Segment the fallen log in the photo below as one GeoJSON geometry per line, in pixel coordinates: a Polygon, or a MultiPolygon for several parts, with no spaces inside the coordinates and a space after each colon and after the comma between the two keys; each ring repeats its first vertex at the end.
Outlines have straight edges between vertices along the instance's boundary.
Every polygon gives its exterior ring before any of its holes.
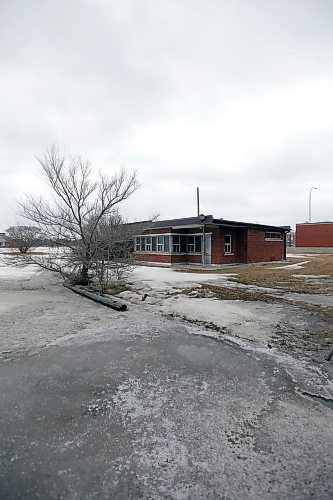
{"type": "Polygon", "coordinates": [[[65,283],[63,283],[64,286],[74,292],[92,300],[103,305],[122,312],[128,310],[128,306],[125,304],[118,301],[114,299],[110,299],[86,290],[79,286],[76,286],[65,283]]]}

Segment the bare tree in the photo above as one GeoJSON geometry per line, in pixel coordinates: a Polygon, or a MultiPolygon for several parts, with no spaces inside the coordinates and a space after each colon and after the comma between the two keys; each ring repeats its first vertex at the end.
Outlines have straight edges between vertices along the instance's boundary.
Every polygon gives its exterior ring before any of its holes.
{"type": "Polygon", "coordinates": [[[109,217],[102,220],[92,243],[94,259],[92,265],[95,275],[99,283],[100,290],[104,292],[112,281],[117,281],[122,280],[127,273],[133,268],[134,262],[132,256],[137,225],[130,224],[126,223],[119,213],[115,212],[109,217]]]}
{"type": "MultiPolygon", "coordinates": [[[[66,278],[81,284],[87,284],[89,280],[89,271],[93,269],[96,262],[106,244],[105,239],[106,235],[105,228],[110,221],[115,221],[114,227],[121,224],[121,219],[118,213],[118,206],[139,188],[136,172],[128,173],[124,169],[109,178],[100,173],[96,180],[89,162],[79,157],[66,157],[60,154],[57,148],[53,146],[39,161],[42,171],[42,175],[50,189],[50,197],[46,199],[40,196],[27,195],[24,201],[19,204],[21,215],[33,222],[51,243],[64,249],[61,253],[53,253],[46,259],[35,259],[35,263],[46,268],[60,273],[66,278]]],[[[115,230],[111,235],[111,228],[107,233],[110,240],[115,238],[115,230]]]]}
{"type": "Polygon", "coordinates": [[[41,241],[41,233],[39,228],[32,226],[18,225],[16,226],[12,226],[7,229],[6,232],[9,239],[9,246],[12,248],[17,248],[21,254],[27,254],[28,250],[39,245],[41,241]]]}

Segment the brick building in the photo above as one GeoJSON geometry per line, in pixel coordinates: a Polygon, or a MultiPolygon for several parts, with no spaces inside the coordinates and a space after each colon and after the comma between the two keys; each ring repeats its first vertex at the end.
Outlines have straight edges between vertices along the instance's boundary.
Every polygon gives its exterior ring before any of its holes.
{"type": "Polygon", "coordinates": [[[316,222],[314,223],[304,223],[296,224],[296,241],[295,246],[298,248],[304,249],[308,251],[314,251],[333,252],[333,222],[316,222]]]}
{"type": "Polygon", "coordinates": [[[188,263],[201,263],[217,265],[223,264],[265,262],[286,260],[286,233],[291,229],[287,227],[273,226],[251,223],[246,223],[213,218],[212,214],[205,216],[168,220],[153,222],[145,226],[140,233],[136,235],[134,245],[134,256],[140,262],[169,264],[188,263]]]}

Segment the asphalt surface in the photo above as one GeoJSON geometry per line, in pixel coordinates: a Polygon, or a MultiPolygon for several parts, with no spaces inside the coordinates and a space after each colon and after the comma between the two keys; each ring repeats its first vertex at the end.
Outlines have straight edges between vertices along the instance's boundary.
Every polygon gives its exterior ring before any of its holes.
{"type": "Polygon", "coordinates": [[[302,395],[297,381],[290,376],[284,367],[265,355],[246,351],[234,345],[199,336],[190,335],[180,322],[165,319],[154,331],[136,335],[135,324],[132,332],[122,336],[119,331],[85,342],[75,341],[44,349],[39,354],[0,362],[0,499],[151,499],[158,498],[181,499],[333,499],[332,476],[332,409],[321,401],[302,395]]]}

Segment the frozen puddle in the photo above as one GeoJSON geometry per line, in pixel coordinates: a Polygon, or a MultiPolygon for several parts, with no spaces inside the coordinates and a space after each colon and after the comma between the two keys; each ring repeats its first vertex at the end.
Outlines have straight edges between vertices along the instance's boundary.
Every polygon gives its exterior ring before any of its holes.
{"type": "Polygon", "coordinates": [[[185,296],[176,296],[163,301],[160,307],[160,311],[164,314],[169,314],[183,317],[192,322],[208,323],[213,324],[225,332],[247,340],[254,341],[261,345],[266,345],[271,336],[275,326],[281,318],[281,306],[274,304],[267,304],[251,302],[229,300],[225,301],[217,299],[207,298],[193,298],[185,296]]]}
{"type": "Polygon", "coordinates": [[[329,307],[333,307],[333,295],[329,295],[307,294],[303,294],[295,292],[291,293],[286,293],[285,292],[284,297],[291,301],[304,302],[310,304],[319,305],[329,307]]]}

